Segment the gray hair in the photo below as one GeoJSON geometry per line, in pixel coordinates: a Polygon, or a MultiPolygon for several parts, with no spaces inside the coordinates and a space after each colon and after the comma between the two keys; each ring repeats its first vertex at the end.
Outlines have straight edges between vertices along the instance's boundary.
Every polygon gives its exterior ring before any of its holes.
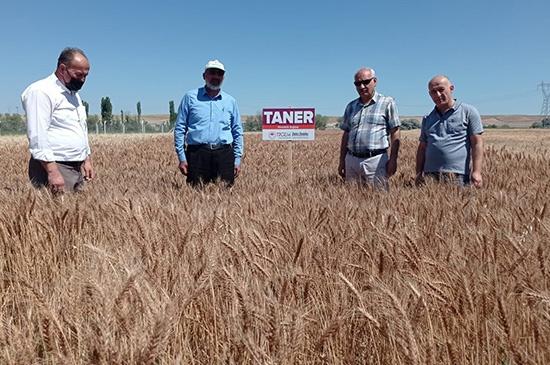
{"type": "Polygon", "coordinates": [[[57,67],[58,67],[62,64],[68,65],[74,58],[76,54],[79,54],[88,59],[83,50],[73,47],[66,47],[60,54],[58,58],[57,67]]]}
{"type": "Polygon", "coordinates": [[[429,85],[434,81],[437,79],[442,79],[447,80],[452,86],[452,82],[451,80],[447,75],[443,74],[439,74],[431,78],[428,84],[429,85]]]}
{"type": "Polygon", "coordinates": [[[367,71],[368,71],[374,79],[376,76],[375,70],[373,68],[367,67],[361,67],[355,74],[354,76],[357,76],[360,72],[367,71]]]}

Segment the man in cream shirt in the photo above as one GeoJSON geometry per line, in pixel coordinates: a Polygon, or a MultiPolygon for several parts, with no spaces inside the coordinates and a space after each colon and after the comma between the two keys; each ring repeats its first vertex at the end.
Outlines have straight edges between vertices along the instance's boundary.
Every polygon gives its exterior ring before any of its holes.
{"type": "Polygon", "coordinates": [[[21,97],[27,120],[27,132],[31,157],[29,163],[29,178],[35,187],[47,186],[55,193],[60,193],[66,191],[78,191],[82,189],[85,181],[93,179],[94,173],[90,153],[86,120],[86,112],[78,92],[83,85],[89,72],[90,66],[87,58],[83,51],[77,48],[65,48],[59,56],[56,71],[47,78],[35,82],[25,89],[21,97]]]}

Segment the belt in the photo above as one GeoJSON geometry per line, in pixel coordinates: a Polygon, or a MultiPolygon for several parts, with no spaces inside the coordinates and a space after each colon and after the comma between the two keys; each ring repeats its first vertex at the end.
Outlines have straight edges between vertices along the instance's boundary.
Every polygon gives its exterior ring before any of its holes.
{"type": "Polygon", "coordinates": [[[78,168],[82,165],[83,161],[55,161],[56,163],[66,165],[74,168],[78,168]]]}
{"type": "Polygon", "coordinates": [[[383,149],[368,150],[360,152],[355,152],[348,150],[348,153],[355,157],[360,158],[368,158],[376,156],[387,152],[387,147],[383,149]]]}
{"type": "Polygon", "coordinates": [[[232,144],[227,144],[217,143],[215,144],[194,144],[188,145],[188,148],[194,149],[198,149],[217,150],[230,147],[231,145],[232,144]]]}

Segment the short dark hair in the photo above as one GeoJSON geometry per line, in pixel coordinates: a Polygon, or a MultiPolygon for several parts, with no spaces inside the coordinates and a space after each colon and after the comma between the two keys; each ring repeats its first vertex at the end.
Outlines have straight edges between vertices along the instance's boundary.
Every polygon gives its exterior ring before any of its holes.
{"type": "Polygon", "coordinates": [[[79,54],[83,56],[87,59],[88,59],[83,50],[73,47],[66,47],[60,54],[58,58],[57,67],[58,67],[62,64],[68,65],[74,58],[75,54],[79,54]]]}

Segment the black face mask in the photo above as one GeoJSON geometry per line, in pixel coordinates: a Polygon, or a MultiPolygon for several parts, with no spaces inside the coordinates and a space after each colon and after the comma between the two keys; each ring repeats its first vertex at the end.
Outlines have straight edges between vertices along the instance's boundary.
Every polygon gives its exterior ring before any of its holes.
{"type": "Polygon", "coordinates": [[[76,92],[81,89],[84,83],[85,82],[71,77],[70,81],[65,84],[66,87],[71,91],[76,92]]]}

